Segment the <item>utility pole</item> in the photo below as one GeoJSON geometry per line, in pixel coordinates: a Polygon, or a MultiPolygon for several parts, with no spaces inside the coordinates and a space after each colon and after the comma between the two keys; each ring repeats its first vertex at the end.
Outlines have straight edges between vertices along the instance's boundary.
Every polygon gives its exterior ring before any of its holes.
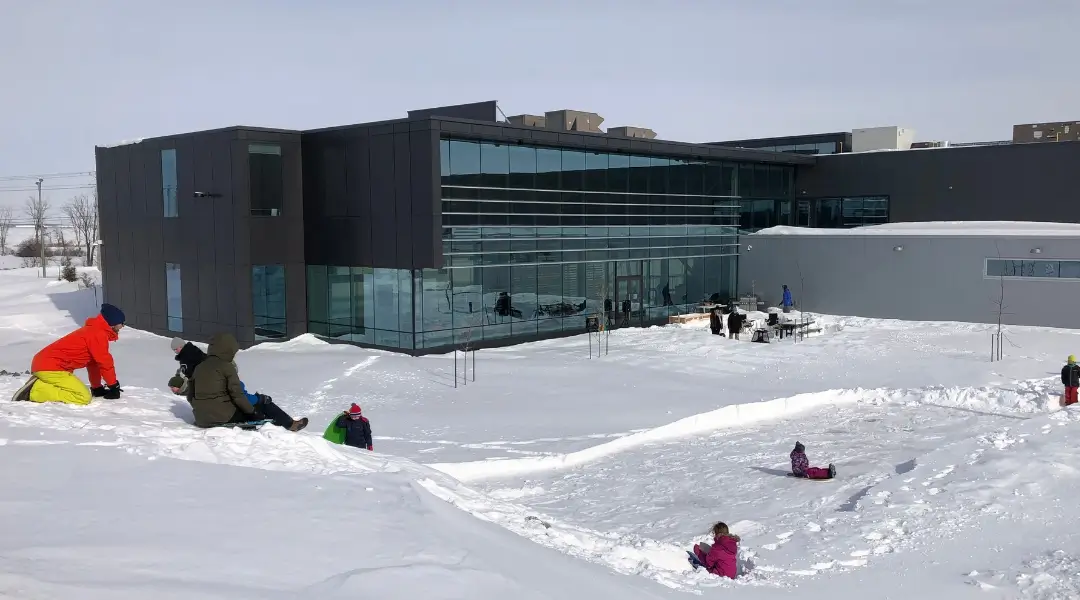
{"type": "MultiPolygon", "coordinates": [[[[40,214],[36,222],[42,269],[42,278],[47,278],[46,267],[46,257],[44,235],[44,214],[40,214]]],[[[38,201],[39,207],[43,206],[42,201],[42,188],[43,178],[38,178],[36,182],[38,193],[38,201]]]]}

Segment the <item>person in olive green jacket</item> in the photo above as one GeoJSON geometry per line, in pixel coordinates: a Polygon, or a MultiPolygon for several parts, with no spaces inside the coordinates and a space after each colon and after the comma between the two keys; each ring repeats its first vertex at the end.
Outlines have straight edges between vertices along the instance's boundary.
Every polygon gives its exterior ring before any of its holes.
{"type": "Polygon", "coordinates": [[[247,395],[233,360],[239,350],[239,345],[233,334],[219,333],[212,338],[208,348],[207,356],[196,368],[192,377],[193,396],[191,401],[196,426],[204,428],[214,427],[231,423],[240,423],[268,419],[272,420],[274,424],[292,431],[299,431],[308,425],[308,418],[295,420],[273,402],[271,397],[260,394],[247,395]],[[251,397],[257,399],[253,404],[251,397]]]}

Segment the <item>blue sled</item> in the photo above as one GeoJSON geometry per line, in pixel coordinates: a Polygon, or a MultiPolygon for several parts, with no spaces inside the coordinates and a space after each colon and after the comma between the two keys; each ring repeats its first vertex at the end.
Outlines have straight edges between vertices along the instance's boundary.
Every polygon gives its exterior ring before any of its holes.
{"type": "Polygon", "coordinates": [[[219,427],[230,428],[236,428],[249,431],[254,431],[259,429],[268,423],[272,423],[270,419],[265,419],[263,420],[235,423],[229,423],[217,426],[219,427]]]}
{"type": "Polygon", "coordinates": [[[688,557],[688,561],[696,571],[700,567],[705,567],[705,566],[692,551],[687,551],[688,557]]]}

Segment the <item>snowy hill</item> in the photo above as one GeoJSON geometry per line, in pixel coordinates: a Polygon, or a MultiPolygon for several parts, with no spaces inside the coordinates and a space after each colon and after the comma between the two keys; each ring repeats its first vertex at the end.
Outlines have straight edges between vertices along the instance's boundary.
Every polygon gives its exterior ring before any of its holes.
{"type": "MultiPolygon", "coordinates": [[[[587,338],[570,338],[477,353],[477,378],[455,389],[452,356],[411,357],[320,342],[310,336],[244,351],[236,358],[244,381],[313,425],[300,435],[269,427],[257,433],[194,429],[189,406],[164,387],[175,366],[165,338],[126,328],[112,348],[125,392],[120,401],[97,401],[89,407],[8,402],[26,376],[0,376],[0,468],[8,484],[0,493],[0,596],[80,598],[383,598],[654,598],[731,592],[747,598],[787,597],[795,588],[806,598],[1067,598],[1080,596],[1080,520],[1074,507],[1080,484],[1075,458],[1080,411],[1056,407],[1063,357],[1080,349],[1080,336],[1071,331],[1010,327],[1005,361],[989,363],[989,332],[984,325],[902,322],[819,316],[822,334],[797,343],[752,344],[709,335],[701,325],[613,331],[608,356],[589,360],[587,338]],[[689,569],[684,553],[718,519],[742,536],[740,578],[733,582],[689,569]],[[330,444],[318,437],[327,423],[355,400],[374,423],[376,454],[330,444]],[[787,478],[787,453],[796,439],[805,442],[812,463],[836,463],[839,479],[817,483],[787,478]]],[[[17,269],[0,273],[0,370],[23,372],[36,351],[95,312],[94,293],[17,269]]]]}

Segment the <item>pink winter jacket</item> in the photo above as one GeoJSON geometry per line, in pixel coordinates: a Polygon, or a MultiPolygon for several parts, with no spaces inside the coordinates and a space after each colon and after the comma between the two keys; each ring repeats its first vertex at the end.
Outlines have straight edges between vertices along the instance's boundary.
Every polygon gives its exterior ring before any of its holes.
{"type": "Polygon", "coordinates": [[[702,552],[699,546],[695,545],[694,550],[697,557],[711,574],[735,579],[737,574],[737,564],[738,542],[736,538],[731,536],[720,536],[714,538],[714,542],[707,555],[702,552]]]}

